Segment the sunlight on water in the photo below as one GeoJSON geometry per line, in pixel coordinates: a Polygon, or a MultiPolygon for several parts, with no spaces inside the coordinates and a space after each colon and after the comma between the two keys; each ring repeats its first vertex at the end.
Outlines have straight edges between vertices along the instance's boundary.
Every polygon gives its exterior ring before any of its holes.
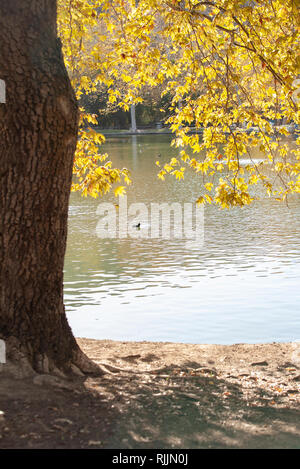
{"type": "MultiPolygon", "coordinates": [[[[98,219],[97,206],[104,201],[113,201],[112,194],[98,200],[85,199],[78,194],[72,194],[69,215],[69,230],[65,269],[65,301],[68,318],[76,336],[103,339],[169,341],[199,343],[219,343],[288,341],[300,339],[300,319],[299,315],[300,293],[299,283],[300,271],[300,201],[296,199],[290,202],[289,207],[267,199],[257,202],[253,206],[225,211],[210,206],[204,210],[205,242],[200,247],[183,239],[99,239],[96,234],[98,219]]],[[[194,202],[199,194],[201,179],[192,175],[180,183],[170,178],[163,183],[157,179],[155,162],[158,158],[165,162],[179,151],[169,147],[170,137],[156,135],[109,139],[104,146],[116,166],[130,168],[135,183],[128,189],[128,202],[170,202],[194,202]]]]}

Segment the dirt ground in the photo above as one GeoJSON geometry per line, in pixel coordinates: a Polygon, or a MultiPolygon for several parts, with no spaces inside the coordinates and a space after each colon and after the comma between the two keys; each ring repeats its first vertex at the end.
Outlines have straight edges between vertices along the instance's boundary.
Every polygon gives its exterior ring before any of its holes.
{"type": "Polygon", "coordinates": [[[0,375],[0,448],[109,448],[113,449],[230,448],[300,448],[300,343],[240,344],[227,346],[166,343],[101,341],[85,339],[77,339],[80,345],[87,355],[106,369],[107,373],[102,377],[82,377],[68,381],[48,375],[40,375],[24,380],[7,379],[0,375]]]}

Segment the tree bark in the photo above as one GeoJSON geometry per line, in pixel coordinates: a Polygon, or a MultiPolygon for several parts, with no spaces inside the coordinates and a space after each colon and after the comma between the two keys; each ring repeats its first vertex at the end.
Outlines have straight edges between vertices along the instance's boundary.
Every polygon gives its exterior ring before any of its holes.
{"type": "Polygon", "coordinates": [[[0,105],[0,325],[0,338],[6,341],[9,360],[27,361],[36,372],[50,372],[57,369],[66,371],[74,363],[82,363],[82,355],[66,319],[63,301],[63,272],[66,243],[68,207],[72,174],[73,158],[77,140],[78,111],[76,99],[65,68],[56,26],[56,0],[0,0],[0,78],[6,82],[6,103],[0,105]]]}
{"type": "Polygon", "coordinates": [[[131,132],[135,132],[137,131],[136,118],[136,109],[134,104],[132,104],[130,109],[131,115],[131,132]]]}

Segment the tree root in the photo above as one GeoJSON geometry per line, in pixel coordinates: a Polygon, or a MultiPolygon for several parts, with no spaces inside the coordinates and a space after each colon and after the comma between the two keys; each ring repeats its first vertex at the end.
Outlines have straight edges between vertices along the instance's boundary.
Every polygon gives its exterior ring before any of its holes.
{"type": "Polygon", "coordinates": [[[55,363],[53,359],[49,358],[46,354],[35,355],[33,361],[32,355],[29,350],[24,349],[16,338],[12,337],[6,340],[7,358],[6,363],[0,365],[0,372],[1,376],[6,375],[16,379],[20,379],[33,378],[39,375],[51,375],[58,378],[67,379],[78,377],[83,377],[88,375],[100,377],[107,373],[110,373],[110,370],[103,366],[97,364],[86,356],[84,352],[79,347],[74,350],[72,358],[65,363],[59,364],[55,363]]]}
{"type": "Polygon", "coordinates": [[[79,349],[75,353],[70,366],[70,369],[72,373],[78,376],[92,375],[95,376],[102,376],[108,372],[107,370],[100,365],[97,364],[86,356],[83,351],[79,349]]]}

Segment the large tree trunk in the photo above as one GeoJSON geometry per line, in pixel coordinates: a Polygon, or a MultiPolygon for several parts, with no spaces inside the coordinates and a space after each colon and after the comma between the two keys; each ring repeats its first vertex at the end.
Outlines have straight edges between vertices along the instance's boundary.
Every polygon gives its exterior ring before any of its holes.
{"type": "Polygon", "coordinates": [[[0,337],[7,342],[8,359],[26,361],[37,371],[66,370],[73,363],[81,363],[82,356],[66,319],[63,301],[63,269],[66,244],[68,207],[72,173],[73,157],[76,145],[78,113],[76,100],[64,64],[56,28],[56,0],[0,0],[0,78],[6,82],[6,104],[0,104],[0,321],[0,337]]]}

